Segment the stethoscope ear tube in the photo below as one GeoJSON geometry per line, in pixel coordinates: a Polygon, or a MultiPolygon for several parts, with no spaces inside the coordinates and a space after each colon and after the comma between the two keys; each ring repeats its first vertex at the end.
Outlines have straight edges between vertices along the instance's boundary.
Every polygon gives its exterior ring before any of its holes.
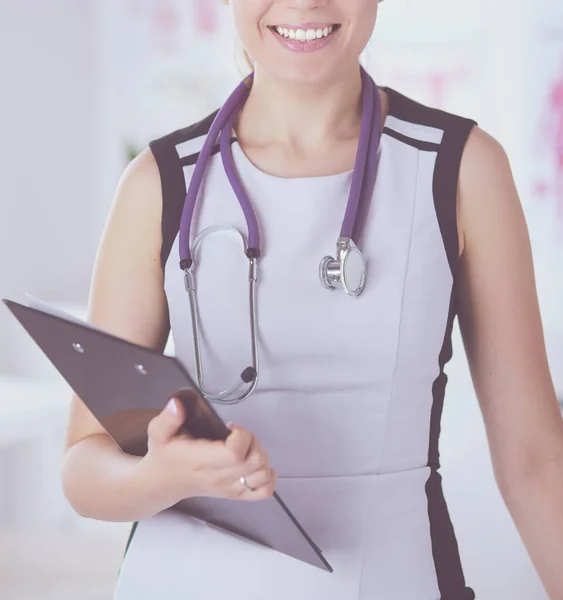
{"type": "Polygon", "coordinates": [[[369,84],[373,91],[375,106],[372,116],[370,127],[371,136],[368,151],[360,200],[352,234],[352,239],[356,245],[359,245],[363,232],[374,191],[379,163],[379,158],[380,138],[382,122],[382,106],[377,87],[374,81],[370,78],[369,84]]]}
{"type": "Polygon", "coordinates": [[[259,255],[260,243],[260,237],[259,228],[256,216],[248,196],[241,180],[237,175],[237,171],[232,152],[231,140],[231,136],[234,126],[234,122],[238,114],[238,110],[233,110],[229,116],[220,134],[220,153],[226,175],[229,180],[232,189],[239,202],[247,223],[248,237],[248,245],[254,256],[259,255]]]}
{"type": "Polygon", "coordinates": [[[353,239],[353,231],[357,221],[359,207],[362,196],[362,189],[364,185],[364,179],[370,144],[372,141],[373,133],[372,129],[375,100],[373,90],[372,79],[362,67],[361,71],[362,87],[362,119],[357,151],[349,196],[341,228],[340,238],[346,238],[353,239]]]}
{"type": "Polygon", "coordinates": [[[232,113],[236,113],[236,109],[244,103],[249,94],[249,86],[243,81],[237,87],[218,112],[212,123],[196,162],[188,187],[180,221],[179,234],[180,266],[185,265],[192,259],[190,239],[193,214],[205,171],[211,157],[215,143],[232,113]]]}

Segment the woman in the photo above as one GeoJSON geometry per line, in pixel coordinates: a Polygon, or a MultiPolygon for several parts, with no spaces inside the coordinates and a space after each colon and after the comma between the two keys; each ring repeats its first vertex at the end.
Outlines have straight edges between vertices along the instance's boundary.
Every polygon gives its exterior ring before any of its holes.
{"type": "MultiPolygon", "coordinates": [[[[232,151],[236,169],[256,211],[263,239],[257,300],[260,377],[256,391],[244,402],[217,408],[224,420],[236,422],[226,442],[195,441],[176,434],[183,421],[183,406],[174,400],[149,426],[149,453],[142,459],[122,454],[79,401],[73,399],[63,477],[67,497],[80,515],[111,521],[132,521],[147,518],[189,496],[217,496],[247,503],[264,499],[279,491],[335,570],[331,574],[259,547],[237,546],[221,532],[184,531],[162,567],[162,579],[172,570],[182,569],[186,584],[177,597],[316,600],[468,600],[476,596],[466,583],[438,472],[438,439],[454,317],[458,314],[475,386],[484,416],[498,484],[551,599],[563,597],[559,559],[563,554],[563,439],[561,420],[547,364],[527,231],[506,155],[502,147],[473,121],[419,104],[388,87],[377,87],[383,119],[378,136],[377,177],[360,244],[368,265],[366,288],[357,298],[323,289],[318,280],[319,259],[333,251],[351,185],[363,114],[360,54],[372,34],[379,4],[374,0],[231,0],[237,30],[255,68],[249,96],[234,125],[232,151]],[[194,550],[188,563],[178,559],[180,547],[194,550]]],[[[197,159],[214,116],[155,141],[125,170],[100,247],[91,294],[90,321],[127,339],[162,350],[171,326],[178,358],[194,373],[194,345],[178,237],[182,210],[197,159]]],[[[250,359],[248,336],[248,264],[235,237],[213,233],[195,254],[206,388],[225,389],[250,359]]],[[[193,235],[210,225],[228,223],[246,233],[246,220],[227,179],[218,153],[212,154],[195,212],[193,235]]]]}

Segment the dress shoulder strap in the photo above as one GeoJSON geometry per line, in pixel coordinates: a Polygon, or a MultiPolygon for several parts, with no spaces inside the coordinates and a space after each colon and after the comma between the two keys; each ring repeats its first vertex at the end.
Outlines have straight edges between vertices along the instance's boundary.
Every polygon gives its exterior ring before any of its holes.
{"type": "Polygon", "coordinates": [[[216,115],[217,111],[203,119],[185,128],[177,130],[150,142],[149,146],[155,158],[159,170],[162,190],[162,214],[161,227],[162,233],[161,264],[163,271],[169,257],[171,249],[179,229],[180,220],[187,190],[186,183],[185,168],[195,164],[204,140],[216,115]],[[182,150],[192,140],[194,144],[195,151],[187,154],[182,150]],[[202,143],[196,143],[200,138],[202,143]]]}

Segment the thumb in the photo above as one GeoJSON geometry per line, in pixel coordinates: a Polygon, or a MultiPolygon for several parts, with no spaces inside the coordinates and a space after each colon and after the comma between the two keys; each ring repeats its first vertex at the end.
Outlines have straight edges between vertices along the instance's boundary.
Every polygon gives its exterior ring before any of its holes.
{"type": "Polygon", "coordinates": [[[177,435],[185,420],[185,410],[183,404],[179,399],[174,397],[170,399],[165,408],[155,417],[149,422],[148,429],[148,433],[149,443],[156,444],[164,444],[177,435]]]}

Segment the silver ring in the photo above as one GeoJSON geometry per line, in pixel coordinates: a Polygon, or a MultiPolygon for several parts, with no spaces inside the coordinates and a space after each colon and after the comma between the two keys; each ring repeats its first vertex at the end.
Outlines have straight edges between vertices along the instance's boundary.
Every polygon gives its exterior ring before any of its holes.
{"type": "Polygon", "coordinates": [[[244,476],[241,476],[239,480],[244,487],[249,491],[253,492],[255,490],[249,486],[248,485],[244,476]]]}

